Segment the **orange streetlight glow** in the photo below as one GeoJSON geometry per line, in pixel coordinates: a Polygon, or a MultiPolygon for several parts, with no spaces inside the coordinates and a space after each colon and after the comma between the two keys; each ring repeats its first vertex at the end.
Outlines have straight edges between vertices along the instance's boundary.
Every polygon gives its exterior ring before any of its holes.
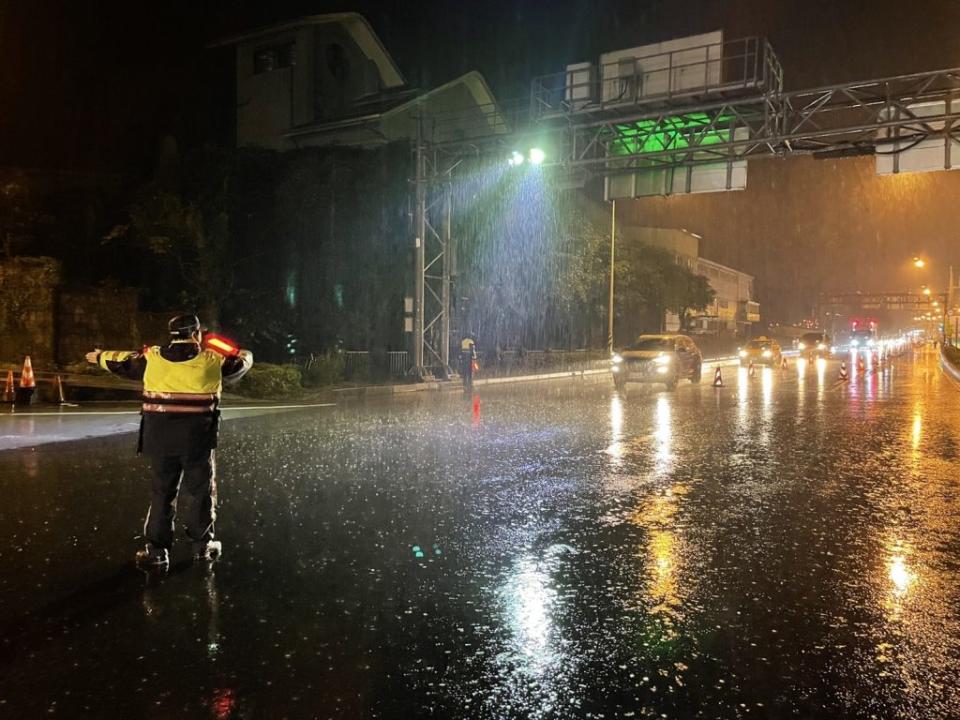
{"type": "Polygon", "coordinates": [[[918,257],[914,257],[913,259],[913,263],[915,267],[919,268],[923,268],[926,264],[924,260],[918,257]]]}

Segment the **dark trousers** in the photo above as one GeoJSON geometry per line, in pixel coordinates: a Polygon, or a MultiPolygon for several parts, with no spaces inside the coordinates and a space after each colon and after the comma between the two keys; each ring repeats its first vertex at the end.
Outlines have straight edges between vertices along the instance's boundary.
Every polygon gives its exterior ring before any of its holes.
{"type": "Polygon", "coordinates": [[[473,374],[473,363],[474,357],[472,352],[468,351],[461,351],[460,363],[461,369],[461,376],[465,386],[472,386],[473,374]]]}
{"type": "Polygon", "coordinates": [[[186,520],[188,537],[196,544],[201,544],[213,539],[217,495],[215,473],[215,450],[203,450],[190,455],[171,456],[156,455],[151,458],[152,474],[152,498],[144,530],[147,541],[157,548],[171,548],[173,540],[178,494],[181,481],[192,500],[186,520]]]}

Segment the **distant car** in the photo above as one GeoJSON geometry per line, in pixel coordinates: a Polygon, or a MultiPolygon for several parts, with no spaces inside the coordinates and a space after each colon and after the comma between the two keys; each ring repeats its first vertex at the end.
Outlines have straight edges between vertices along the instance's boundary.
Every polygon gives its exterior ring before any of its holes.
{"type": "Polygon", "coordinates": [[[664,383],[669,390],[675,389],[680,379],[688,378],[695,383],[701,381],[702,369],[702,355],[695,343],[688,336],[677,334],[662,334],[658,335],[641,335],[635,341],[611,357],[611,369],[615,385],[621,391],[628,382],[657,383],[664,383]]]}
{"type": "Polygon", "coordinates": [[[782,353],[780,345],[775,341],[767,337],[761,336],[749,341],[744,347],[740,349],[738,354],[740,363],[743,366],[751,364],[760,364],[772,366],[776,366],[780,365],[782,357],[782,353]]]}
{"type": "Polygon", "coordinates": [[[831,338],[824,333],[814,332],[803,334],[799,340],[797,348],[800,352],[801,357],[805,357],[813,360],[819,358],[828,358],[832,356],[831,338]]]}
{"type": "Polygon", "coordinates": [[[865,348],[872,348],[876,343],[876,331],[871,329],[858,329],[851,331],[850,336],[849,345],[850,349],[865,348]]]}

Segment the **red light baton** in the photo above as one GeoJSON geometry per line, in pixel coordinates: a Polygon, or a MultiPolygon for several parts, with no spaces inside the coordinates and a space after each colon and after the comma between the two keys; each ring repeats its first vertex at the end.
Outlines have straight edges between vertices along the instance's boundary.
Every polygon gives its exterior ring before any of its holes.
{"type": "Polygon", "coordinates": [[[229,340],[217,335],[204,335],[204,343],[206,348],[226,357],[236,356],[239,352],[239,347],[229,340]]]}

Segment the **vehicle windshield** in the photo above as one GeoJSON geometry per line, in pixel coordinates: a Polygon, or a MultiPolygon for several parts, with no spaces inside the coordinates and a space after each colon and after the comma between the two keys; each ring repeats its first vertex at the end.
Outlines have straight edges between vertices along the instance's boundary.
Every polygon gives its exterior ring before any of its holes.
{"type": "Polygon", "coordinates": [[[820,333],[809,333],[805,334],[801,337],[801,341],[805,343],[818,343],[824,341],[824,336],[820,333]]]}
{"type": "Polygon", "coordinates": [[[749,349],[770,349],[770,342],[768,341],[752,340],[747,343],[746,347],[749,349]]]}
{"type": "Polygon", "coordinates": [[[655,350],[670,351],[674,350],[674,342],[672,339],[652,337],[639,337],[636,341],[627,347],[626,350],[641,351],[651,351],[655,350]]]}

